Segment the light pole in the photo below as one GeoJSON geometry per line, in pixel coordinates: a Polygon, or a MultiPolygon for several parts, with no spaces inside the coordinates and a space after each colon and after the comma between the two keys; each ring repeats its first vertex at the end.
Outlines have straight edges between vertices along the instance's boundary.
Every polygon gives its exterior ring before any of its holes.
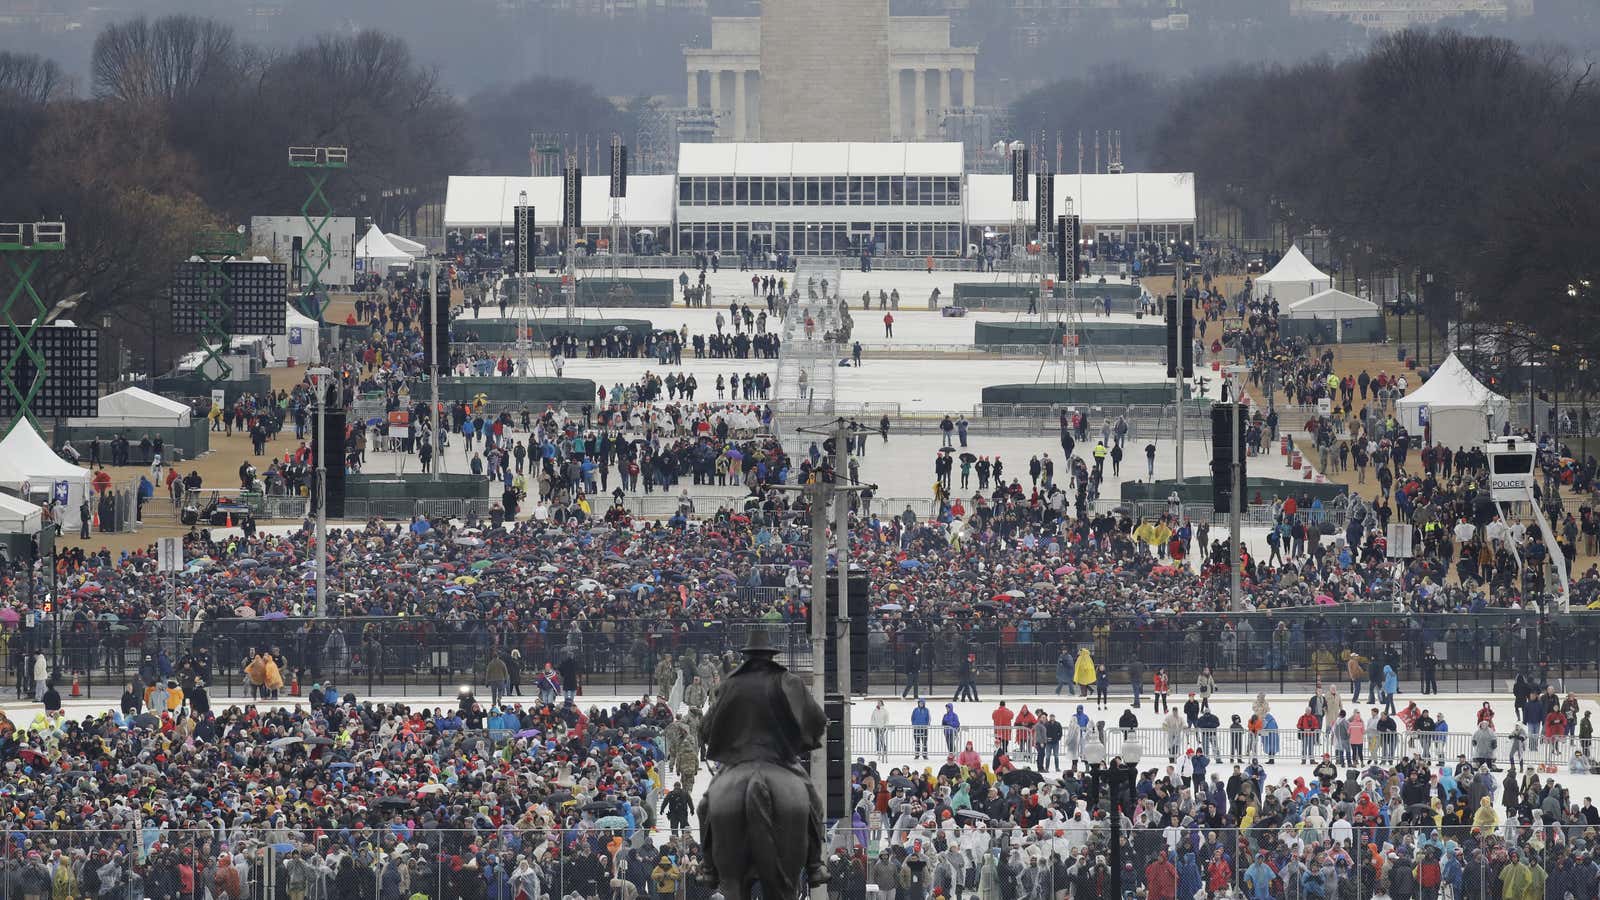
{"type": "Polygon", "coordinates": [[[312,380],[313,398],[316,408],[316,440],[317,450],[314,499],[316,504],[315,532],[314,539],[317,553],[315,571],[316,607],[316,619],[326,618],[327,560],[326,537],[326,461],[327,451],[325,429],[325,414],[327,399],[324,379],[333,374],[330,368],[318,366],[307,370],[307,374],[312,380]]]}
{"type": "Polygon", "coordinates": [[[1101,790],[1109,790],[1111,802],[1110,857],[1112,896],[1118,900],[1123,898],[1121,839],[1121,794],[1123,785],[1131,788],[1137,779],[1137,767],[1142,755],[1142,749],[1136,740],[1124,740],[1117,756],[1107,760],[1107,748],[1092,734],[1082,754],[1089,767],[1089,776],[1096,801],[1101,790]]]}

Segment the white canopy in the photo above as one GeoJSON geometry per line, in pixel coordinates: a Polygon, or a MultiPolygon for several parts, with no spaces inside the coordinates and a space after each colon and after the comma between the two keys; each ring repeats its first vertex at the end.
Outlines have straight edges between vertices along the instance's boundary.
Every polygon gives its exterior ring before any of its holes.
{"type": "Polygon", "coordinates": [[[0,534],[36,534],[41,527],[42,513],[41,507],[9,495],[0,493],[0,534]]]}
{"type": "MultiPolygon", "coordinates": [[[[1118,174],[1059,174],[1054,177],[1054,215],[1065,214],[1068,198],[1072,199],[1074,211],[1087,226],[1138,226],[1142,224],[1192,224],[1196,218],[1195,182],[1192,173],[1122,173],[1118,174]]],[[[1015,219],[1015,205],[1011,199],[1012,184],[1010,174],[969,174],[966,178],[966,218],[968,226],[991,226],[1010,225],[1015,219]]]]}
{"type": "Polygon", "coordinates": [[[405,237],[392,233],[384,233],[386,237],[392,245],[414,257],[425,255],[427,251],[424,245],[405,237]]]}
{"type": "Polygon", "coordinates": [[[1280,303],[1280,318],[1301,319],[1339,319],[1375,318],[1382,314],[1378,305],[1370,301],[1336,289],[1328,289],[1292,303],[1285,307],[1280,303]]]}
{"type": "Polygon", "coordinates": [[[77,528],[80,519],[78,507],[88,493],[90,478],[88,469],[67,462],[55,453],[31,425],[24,421],[18,423],[0,443],[0,486],[19,491],[25,483],[28,487],[28,497],[52,498],[56,482],[66,482],[68,486],[67,502],[58,511],[57,519],[68,529],[77,528]]]}
{"type": "Polygon", "coordinates": [[[362,261],[366,272],[381,272],[391,265],[409,265],[413,260],[413,256],[395,245],[377,226],[373,225],[362,239],[357,243],[353,253],[355,260],[362,261]]]}
{"type": "Polygon", "coordinates": [[[1506,421],[1510,413],[1510,402],[1482,384],[1455,355],[1451,354],[1419,389],[1396,401],[1397,420],[1414,435],[1422,435],[1427,427],[1429,440],[1454,450],[1480,444],[1506,421]]]}
{"type": "Polygon", "coordinates": [[[1306,258],[1297,245],[1293,245],[1273,269],[1255,279],[1253,290],[1255,300],[1271,296],[1279,301],[1280,307],[1300,301],[1320,292],[1332,289],[1332,280],[1330,276],[1322,272],[1306,258]]]}
{"type": "Polygon", "coordinates": [[[98,401],[99,415],[92,419],[69,419],[68,424],[72,426],[121,425],[132,427],[143,425],[165,427],[184,427],[191,423],[191,410],[187,405],[137,387],[130,387],[120,391],[100,397],[98,401]]]}
{"type": "MultiPolygon", "coordinates": [[[[551,228],[560,225],[563,205],[563,179],[559,176],[449,176],[445,209],[445,227],[450,228],[491,228],[512,229],[515,221],[515,208],[521,194],[526,193],[535,228],[551,228]]],[[[677,192],[676,176],[671,175],[630,175],[627,188],[628,196],[620,200],[621,217],[629,228],[669,226],[673,224],[677,192]]],[[[586,175],[583,179],[581,220],[585,227],[596,228],[606,225],[610,215],[609,177],[605,175],[586,175]]]]}
{"type": "Polygon", "coordinates": [[[294,359],[296,365],[320,362],[319,328],[317,322],[297,310],[293,304],[288,304],[284,333],[256,336],[262,341],[268,367],[278,367],[288,365],[288,359],[294,359]]]}

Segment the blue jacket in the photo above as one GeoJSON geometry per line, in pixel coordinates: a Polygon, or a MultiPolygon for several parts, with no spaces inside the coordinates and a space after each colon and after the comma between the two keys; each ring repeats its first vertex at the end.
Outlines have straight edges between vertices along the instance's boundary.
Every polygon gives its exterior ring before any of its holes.
{"type": "Polygon", "coordinates": [[[930,724],[931,719],[931,715],[929,710],[924,703],[919,703],[911,712],[911,723],[913,726],[926,727],[930,724]]]}
{"type": "Polygon", "coordinates": [[[1383,672],[1383,692],[1390,695],[1398,695],[1398,678],[1391,666],[1385,665],[1383,672]]]}
{"type": "Polygon", "coordinates": [[[960,729],[960,721],[953,709],[953,705],[947,704],[947,710],[941,720],[942,726],[948,730],[960,729]]]}

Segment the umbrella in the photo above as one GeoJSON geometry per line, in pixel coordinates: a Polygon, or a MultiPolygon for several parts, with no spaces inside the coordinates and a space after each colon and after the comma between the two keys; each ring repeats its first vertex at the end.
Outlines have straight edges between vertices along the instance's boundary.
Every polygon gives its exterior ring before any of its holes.
{"type": "Polygon", "coordinates": [[[515,736],[518,738],[527,738],[538,737],[542,732],[538,729],[524,729],[517,732],[515,736]]]}
{"type": "Polygon", "coordinates": [[[909,559],[900,561],[899,567],[904,570],[915,570],[923,568],[925,564],[922,561],[914,559],[909,559]]]}
{"type": "Polygon", "coordinates": [[[595,824],[597,828],[606,829],[624,829],[628,827],[628,823],[623,817],[615,815],[607,815],[596,820],[595,824]]]}
{"type": "Polygon", "coordinates": [[[244,569],[254,568],[260,565],[259,561],[252,558],[242,558],[235,561],[234,566],[238,568],[246,568],[244,569]]]}
{"type": "Polygon", "coordinates": [[[482,546],[484,542],[478,537],[459,537],[454,539],[453,543],[459,546],[472,547],[482,546]]]}
{"type": "Polygon", "coordinates": [[[1045,778],[1035,770],[1014,770],[1001,775],[1001,780],[1007,784],[1016,787],[1034,787],[1043,782],[1045,778]]]}
{"type": "Polygon", "coordinates": [[[1018,589],[1013,589],[1003,592],[1005,596],[1015,599],[1019,599],[1025,597],[1025,592],[1018,589]]]}
{"type": "Polygon", "coordinates": [[[314,736],[303,739],[305,744],[315,746],[333,746],[334,740],[330,738],[322,736],[314,736]]]}
{"type": "Polygon", "coordinates": [[[583,808],[584,811],[595,812],[613,812],[620,808],[620,804],[612,800],[597,800],[586,804],[583,808]]]}
{"type": "Polygon", "coordinates": [[[969,452],[964,452],[959,455],[959,460],[966,463],[975,463],[977,456],[969,452]]]}
{"type": "Polygon", "coordinates": [[[291,745],[299,743],[303,740],[300,736],[292,736],[275,739],[269,742],[268,746],[274,749],[282,749],[291,745]]]}
{"type": "Polygon", "coordinates": [[[494,560],[479,560],[472,563],[469,567],[470,570],[480,572],[493,566],[494,560]]]}
{"type": "Polygon", "coordinates": [[[904,606],[897,603],[885,603],[876,608],[880,611],[898,612],[904,610],[904,606]]]}
{"type": "Polygon", "coordinates": [[[425,795],[441,793],[447,789],[446,785],[434,782],[422,786],[416,791],[420,795],[425,795]]]}
{"type": "Polygon", "coordinates": [[[295,844],[288,842],[281,842],[272,845],[272,850],[277,853],[290,853],[294,852],[296,848],[295,844]]]}
{"type": "Polygon", "coordinates": [[[410,800],[406,798],[397,796],[388,796],[379,800],[376,804],[380,807],[394,809],[403,809],[408,808],[412,805],[410,800]]]}
{"type": "Polygon", "coordinates": [[[560,568],[554,565],[547,563],[538,566],[538,571],[545,573],[556,573],[560,571],[560,568]]]}
{"type": "Polygon", "coordinates": [[[473,585],[478,583],[478,579],[472,576],[463,575],[455,578],[454,583],[458,585],[473,585]]]}
{"type": "Polygon", "coordinates": [[[987,814],[976,809],[964,808],[955,812],[956,817],[969,819],[977,821],[989,821],[991,817],[987,814]]]}

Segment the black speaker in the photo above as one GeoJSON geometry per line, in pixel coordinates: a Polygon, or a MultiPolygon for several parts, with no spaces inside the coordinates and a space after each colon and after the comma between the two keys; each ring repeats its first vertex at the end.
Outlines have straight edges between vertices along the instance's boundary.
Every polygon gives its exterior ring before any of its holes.
{"type": "Polygon", "coordinates": [[[303,238],[297,235],[292,238],[291,273],[291,282],[297,290],[303,283],[303,238]]]}
{"type": "Polygon", "coordinates": [[[1195,321],[1193,307],[1186,297],[1178,302],[1181,309],[1181,340],[1180,355],[1183,378],[1194,378],[1194,370],[1195,321]]]}
{"type": "Polygon", "coordinates": [[[580,229],[582,225],[582,170],[576,167],[570,167],[565,170],[563,181],[563,195],[562,228],[567,229],[580,229]]]}
{"type": "Polygon", "coordinates": [[[450,357],[449,347],[451,314],[450,307],[450,291],[447,283],[440,283],[433,303],[425,303],[419,314],[424,368],[432,368],[435,364],[435,351],[437,351],[437,364],[440,369],[448,368],[450,357]],[[436,348],[433,336],[436,332],[438,336],[436,348]]]}
{"type": "Polygon", "coordinates": [[[837,821],[846,818],[850,812],[846,807],[846,790],[849,784],[849,766],[845,716],[846,710],[845,700],[839,693],[825,693],[823,705],[828,722],[824,746],[827,780],[827,789],[824,801],[826,820],[837,821]]]}
{"type": "MultiPolygon", "coordinates": [[[[313,433],[312,448],[314,465],[320,462],[326,467],[324,492],[327,500],[327,515],[331,518],[343,518],[345,514],[346,483],[345,472],[346,434],[346,417],[343,410],[330,408],[324,415],[322,428],[327,444],[325,461],[322,456],[323,450],[313,433]]],[[[312,495],[312,510],[316,509],[317,496],[313,488],[312,495]]]]}
{"type": "Polygon", "coordinates": [[[517,264],[516,253],[518,249],[526,247],[526,254],[530,261],[528,265],[533,266],[532,260],[537,254],[537,250],[532,233],[535,229],[535,208],[531,206],[518,206],[513,207],[513,230],[514,234],[513,257],[509,264],[513,272],[517,264]]]}
{"type": "Polygon", "coordinates": [[[1026,203],[1029,198],[1029,192],[1027,179],[1029,172],[1029,151],[1025,148],[1011,151],[1012,199],[1013,203],[1026,203]]]}
{"type": "Polygon", "coordinates": [[[611,198],[623,198],[627,196],[628,152],[627,147],[620,144],[612,147],[610,179],[609,185],[611,198]]]}
{"type": "MultiPolygon", "coordinates": [[[[1231,431],[1236,403],[1216,403],[1211,407],[1212,435],[1212,491],[1214,512],[1227,513],[1232,511],[1232,488],[1234,453],[1234,441],[1231,431]]],[[[1247,409],[1239,405],[1238,412],[1239,483],[1243,492],[1247,477],[1244,437],[1248,422],[1247,409]]]]}
{"type": "Polygon", "coordinates": [[[1068,276],[1068,265],[1069,259],[1074,259],[1073,247],[1069,247],[1068,222],[1068,216],[1056,216],[1057,278],[1058,283],[1066,283],[1068,276]]]}
{"type": "MultiPolygon", "coordinates": [[[[847,592],[846,610],[848,618],[850,678],[849,693],[856,695],[868,694],[869,653],[868,636],[870,582],[865,573],[851,572],[847,580],[847,592]]],[[[826,593],[826,612],[829,622],[829,640],[825,642],[825,690],[838,691],[837,625],[838,609],[838,583],[836,571],[830,571],[826,593]]]]}
{"type": "Polygon", "coordinates": [[[1081,219],[1078,215],[1069,216],[1068,229],[1068,235],[1072,264],[1072,280],[1077,281],[1082,280],[1087,274],[1086,267],[1082,255],[1082,236],[1081,219]]]}
{"type": "Polygon", "coordinates": [[[1175,295],[1169,294],[1164,297],[1164,314],[1166,329],[1166,370],[1168,378],[1178,378],[1181,362],[1179,313],[1179,302],[1175,295]]]}

